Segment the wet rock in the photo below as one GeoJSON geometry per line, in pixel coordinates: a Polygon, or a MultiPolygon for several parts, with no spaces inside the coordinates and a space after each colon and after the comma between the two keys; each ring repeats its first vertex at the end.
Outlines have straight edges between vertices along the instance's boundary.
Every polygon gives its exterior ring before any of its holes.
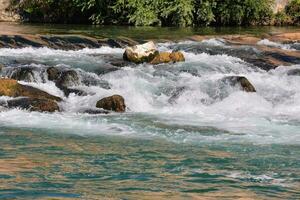
{"type": "Polygon", "coordinates": [[[1,73],[5,66],[2,64],[0,64],[0,73],[1,73]]]}
{"type": "Polygon", "coordinates": [[[81,110],[80,113],[93,114],[91,115],[102,114],[109,114],[110,112],[106,110],[100,109],[84,109],[86,110],[81,110]]]}
{"type": "Polygon", "coordinates": [[[97,108],[101,108],[105,110],[109,110],[117,112],[124,112],[126,111],[126,107],[124,98],[122,96],[118,95],[112,95],[114,96],[107,97],[102,99],[97,102],[96,106],[97,108]]]}
{"type": "Polygon", "coordinates": [[[7,101],[7,106],[10,108],[18,108],[25,109],[30,111],[45,112],[53,112],[60,111],[60,109],[56,101],[51,100],[49,99],[31,98],[19,98],[15,99],[7,101]]]}
{"type": "Polygon", "coordinates": [[[65,50],[69,49],[73,49],[92,48],[97,48],[101,47],[97,39],[89,37],[77,35],[62,35],[58,36],[57,34],[56,36],[50,35],[52,36],[47,35],[45,36],[40,36],[37,40],[41,43],[51,48],[58,49],[65,49],[65,50]]]}
{"type": "Polygon", "coordinates": [[[160,52],[159,54],[155,56],[155,58],[149,63],[154,64],[168,63],[173,62],[173,63],[177,62],[181,62],[185,61],[185,59],[184,55],[180,52],[171,52],[173,53],[165,52],[160,52]]]}
{"type": "Polygon", "coordinates": [[[49,94],[48,93],[38,89],[30,86],[24,85],[19,84],[16,80],[10,79],[0,79],[0,96],[19,97],[25,97],[43,99],[56,101],[60,101],[63,100],[59,97],[54,96],[49,94]]]}
{"type": "Polygon", "coordinates": [[[49,67],[46,71],[48,76],[48,80],[53,81],[59,80],[57,79],[59,78],[61,73],[60,70],[55,67],[49,67]]]}
{"type": "Polygon", "coordinates": [[[185,58],[182,52],[172,52],[170,55],[171,61],[174,62],[184,62],[185,60],[185,58]]]}
{"type": "Polygon", "coordinates": [[[123,59],[126,61],[134,62],[135,63],[139,63],[150,62],[158,55],[158,51],[153,41],[144,44],[138,45],[136,45],[131,47],[127,47],[124,54],[123,55],[123,59]]]}
{"type": "Polygon", "coordinates": [[[222,79],[222,81],[229,84],[233,86],[239,85],[242,89],[243,91],[248,92],[256,92],[256,89],[255,88],[246,77],[240,76],[228,76],[230,77],[226,77],[222,79]]]}
{"type": "Polygon", "coordinates": [[[87,96],[88,94],[84,91],[77,89],[71,88],[61,87],[60,89],[63,91],[66,97],[69,97],[70,94],[74,94],[78,96],[87,96]]]}
{"type": "Polygon", "coordinates": [[[300,41],[300,33],[298,32],[290,32],[288,33],[281,33],[272,35],[269,39],[269,40],[279,42],[285,42],[296,41],[300,41]]]}
{"type": "Polygon", "coordinates": [[[34,69],[32,68],[26,67],[22,67],[20,68],[16,68],[15,71],[13,71],[12,75],[9,77],[16,80],[29,82],[33,82],[37,79],[35,79],[34,69]]]}
{"type": "Polygon", "coordinates": [[[56,83],[57,87],[60,88],[71,87],[76,86],[80,84],[80,79],[77,72],[73,70],[66,70],[68,71],[63,71],[58,79],[56,83]]]}
{"type": "Polygon", "coordinates": [[[300,76],[300,69],[291,69],[293,70],[289,70],[287,73],[287,75],[292,76],[300,76]]]}

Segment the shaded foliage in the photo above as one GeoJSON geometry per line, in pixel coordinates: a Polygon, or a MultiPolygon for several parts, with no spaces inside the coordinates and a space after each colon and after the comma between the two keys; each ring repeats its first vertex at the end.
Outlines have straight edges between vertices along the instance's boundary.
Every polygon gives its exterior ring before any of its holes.
{"type": "Polygon", "coordinates": [[[273,11],[274,0],[22,0],[18,2],[17,6],[22,14],[31,21],[39,20],[42,22],[61,22],[65,23],[74,22],[84,22],[88,21],[95,24],[114,24],[144,26],[179,26],[183,27],[188,26],[229,25],[266,25],[274,23],[274,19],[280,21],[288,20],[289,16],[295,21],[299,21],[300,0],[293,0],[287,7],[285,12],[274,16],[273,11]]]}
{"type": "Polygon", "coordinates": [[[291,17],[291,21],[292,20],[294,24],[300,24],[300,0],[292,0],[286,7],[285,11],[287,15],[291,17]]]}

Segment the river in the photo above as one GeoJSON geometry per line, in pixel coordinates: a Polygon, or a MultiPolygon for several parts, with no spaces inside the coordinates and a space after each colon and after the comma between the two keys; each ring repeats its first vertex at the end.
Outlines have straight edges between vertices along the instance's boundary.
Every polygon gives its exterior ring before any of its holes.
{"type": "MultiPolygon", "coordinates": [[[[300,69],[300,63],[288,67],[284,66],[268,71],[263,70],[239,58],[219,53],[214,55],[203,52],[204,48],[213,50],[217,48],[231,49],[231,46],[217,37],[202,41],[160,42],[157,47],[162,51],[182,50],[187,62],[154,66],[149,64],[129,65],[108,73],[98,73],[99,67],[105,66],[105,55],[122,58],[123,48],[102,47],[97,49],[67,50],[28,47],[19,49],[0,48],[0,63],[10,66],[31,67],[42,70],[49,66],[64,67],[75,69],[80,73],[82,79],[94,78],[98,83],[88,86],[79,84],[78,88],[88,92],[87,96],[71,95],[67,97],[50,81],[35,78],[33,82],[21,82],[28,85],[34,86],[65,99],[60,105],[65,112],[50,114],[13,109],[0,112],[0,199],[240,199],[300,199],[300,76],[287,76],[288,69],[300,69]],[[118,93],[124,97],[127,105],[127,112],[123,114],[96,115],[80,114],[80,110],[93,107],[98,99],[118,93]],[[238,88],[220,81],[224,77],[234,75],[245,76],[256,87],[257,93],[246,93],[238,88]],[[103,86],[103,82],[109,84],[109,88],[103,86]]],[[[177,39],[197,34],[202,30],[180,29],[139,28],[85,27],[70,29],[59,26],[27,25],[5,24],[5,31],[30,34],[83,34],[104,37],[126,36],[138,39],[177,39]]],[[[281,32],[283,28],[266,27],[264,28],[230,28],[219,30],[210,28],[203,30],[203,35],[211,34],[215,35],[234,33],[244,34],[251,33],[281,32]]],[[[279,48],[299,51],[299,44],[278,44],[279,48]]],[[[251,53],[253,49],[245,45],[244,50],[251,53]]]]}

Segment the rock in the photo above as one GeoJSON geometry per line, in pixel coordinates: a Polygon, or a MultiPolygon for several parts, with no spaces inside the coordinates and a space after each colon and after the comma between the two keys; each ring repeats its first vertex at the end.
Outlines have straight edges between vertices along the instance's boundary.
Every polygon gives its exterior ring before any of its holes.
{"type": "Polygon", "coordinates": [[[54,96],[49,94],[48,93],[33,87],[19,84],[16,80],[10,79],[0,79],[0,96],[19,97],[25,97],[43,99],[56,101],[60,101],[63,100],[59,97],[54,96]]]}
{"type": "Polygon", "coordinates": [[[180,52],[171,52],[173,53],[166,52],[162,52],[155,56],[155,58],[151,61],[150,62],[150,63],[155,65],[156,64],[166,63],[175,62],[173,63],[177,62],[181,62],[185,61],[184,55],[180,52]]]}
{"type": "Polygon", "coordinates": [[[112,95],[114,96],[107,97],[102,99],[97,102],[96,106],[97,108],[101,108],[107,110],[109,110],[117,112],[125,112],[126,108],[125,101],[123,97],[119,95],[112,95]]]}
{"type": "Polygon", "coordinates": [[[16,68],[10,77],[11,78],[16,80],[30,82],[34,82],[36,80],[35,77],[34,73],[33,68],[26,67],[22,67],[20,68],[16,68]]]}
{"type": "Polygon", "coordinates": [[[300,76],[300,69],[291,69],[293,70],[289,70],[287,73],[288,76],[300,76]]]}
{"type": "Polygon", "coordinates": [[[64,87],[60,88],[64,93],[67,98],[70,94],[74,93],[73,94],[80,96],[87,96],[88,94],[84,91],[78,89],[70,88],[69,88],[64,87]]]}
{"type": "Polygon", "coordinates": [[[123,59],[126,61],[135,62],[133,63],[138,63],[151,62],[158,53],[157,49],[154,43],[155,42],[150,41],[150,42],[144,44],[132,46],[133,47],[127,47],[124,54],[123,55],[123,59]]]}
{"type": "Polygon", "coordinates": [[[182,52],[172,52],[170,56],[172,62],[184,62],[185,60],[185,58],[182,52]]]}
{"type": "Polygon", "coordinates": [[[115,39],[106,39],[106,40],[101,43],[103,43],[109,46],[109,47],[116,48],[123,48],[130,45],[131,46],[138,45],[138,42],[135,41],[129,38],[123,37],[119,37],[115,39]]]}
{"type": "Polygon", "coordinates": [[[4,65],[0,63],[0,72],[2,72],[2,71],[5,66],[4,65]]]}
{"type": "Polygon", "coordinates": [[[155,65],[156,64],[167,63],[171,62],[171,56],[170,58],[171,53],[167,52],[162,52],[157,55],[155,57],[150,63],[155,65]]]}
{"type": "Polygon", "coordinates": [[[226,78],[222,79],[223,82],[228,83],[233,86],[240,85],[240,86],[244,91],[249,92],[256,92],[256,89],[255,88],[246,77],[240,76],[231,76],[227,77],[224,77],[226,78]]]}
{"type": "Polygon", "coordinates": [[[15,99],[7,101],[7,106],[10,108],[18,108],[25,109],[30,111],[47,112],[53,112],[60,111],[59,107],[56,101],[55,101],[48,99],[30,98],[19,98],[15,99]]]}
{"type": "Polygon", "coordinates": [[[93,114],[93,115],[100,114],[108,114],[111,112],[101,109],[87,109],[85,110],[81,110],[80,113],[93,114]]]}
{"type": "Polygon", "coordinates": [[[57,68],[53,67],[49,67],[47,70],[48,80],[53,81],[59,80],[57,79],[59,78],[61,73],[57,68]]]}
{"type": "Polygon", "coordinates": [[[56,86],[59,88],[67,87],[71,87],[76,86],[80,84],[80,80],[78,75],[76,71],[72,70],[67,70],[69,71],[63,71],[58,79],[56,83],[56,86]]]}

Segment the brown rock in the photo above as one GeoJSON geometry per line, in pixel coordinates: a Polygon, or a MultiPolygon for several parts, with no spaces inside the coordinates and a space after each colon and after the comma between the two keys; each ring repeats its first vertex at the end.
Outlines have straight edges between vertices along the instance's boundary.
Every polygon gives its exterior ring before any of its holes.
{"type": "Polygon", "coordinates": [[[172,52],[170,55],[171,61],[174,62],[184,62],[185,60],[185,58],[182,52],[172,52]]]}
{"type": "Polygon", "coordinates": [[[47,99],[31,98],[19,98],[15,99],[7,101],[7,106],[10,108],[18,108],[25,109],[30,111],[47,112],[53,112],[58,111],[60,110],[58,105],[55,101],[47,99]]]}
{"type": "Polygon", "coordinates": [[[167,52],[162,52],[160,53],[156,56],[155,57],[150,63],[156,65],[156,64],[167,63],[171,62],[171,56],[170,58],[171,53],[167,52]]]}
{"type": "Polygon", "coordinates": [[[155,57],[150,63],[155,65],[158,64],[164,63],[177,62],[181,62],[185,61],[184,55],[180,52],[171,52],[173,53],[166,52],[162,52],[160,53],[156,56],[155,57]]]}
{"type": "Polygon", "coordinates": [[[246,92],[256,92],[256,89],[255,88],[247,78],[242,76],[228,76],[230,77],[226,77],[222,80],[225,82],[229,83],[231,85],[236,86],[237,84],[241,86],[242,90],[244,90],[246,92]]]}
{"type": "Polygon", "coordinates": [[[0,96],[19,97],[25,97],[34,98],[51,100],[56,101],[60,101],[63,100],[59,97],[54,96],[49,94],[48,93],[33,87],[19,84],[16,80],[10,79],[0,79],[0,96]]]}
{"type": "Polygon", "coordinates": [[[122,96],[118,95],[114,95],[109,97],[104,98],[97,102],[96,106],[97,108],[101,108],[107,110],[109,110],[117,112],[124,112],[126,111],[126,107],[124,98],[122,96]]]}
{"type": "Polygon", "coordinates": [[[292,32],[290,33],[285,33],[275,34],[269,38],[269,40],[277,42],[287,42],[296,41],[300,41],[300,33],[298,32],[292,32]]]}

